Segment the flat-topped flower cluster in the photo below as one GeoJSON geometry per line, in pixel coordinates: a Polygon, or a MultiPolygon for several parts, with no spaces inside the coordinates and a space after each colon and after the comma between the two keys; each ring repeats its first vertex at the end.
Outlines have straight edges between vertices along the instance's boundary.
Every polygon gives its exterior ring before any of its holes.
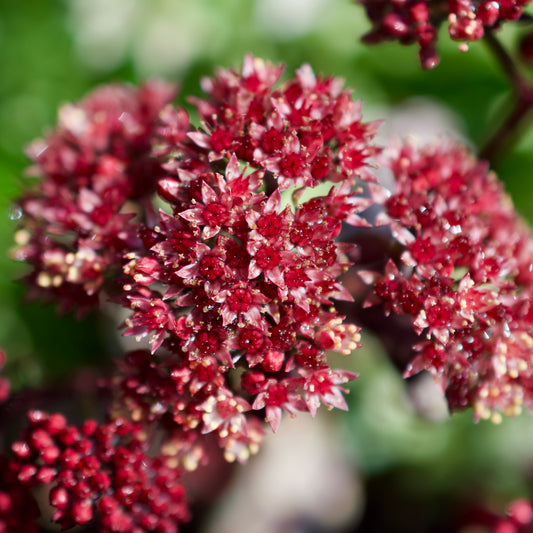
{"type": "Polygon", "coordinates": [[[476,418],[501,419],[500,411],[510,416],[520,414],[523,404],[532,409],[533,389],[533,329],[531,299],[533,288],[533,244],[530,230],[516,212],[502,185],[484,162],[479,162],[462,147],[454,144],[426,147],[420,150],[407,143],[392,154],[389,163],[396,182],[396,189],[385,205],[381,221],[390,224],[395,237],[404,247],[400,258],[388,262],[384,274],[374,278],[374,294],[368,302],[382,301],[387,312],[411,316],[412,326],[422,339],[416,347],[418,353],[406,370],[407,377],[427,369],[441,385],[452,410],[473,406],[476,418]]]}
{"type": "Polygon", "coordinates": [[[439,27],[444,21],[448,21],[448,33],[453,40],[462,42],[461,49],[466,49],[466,43],[479,40],[485,35],[486,30],[497,28],[505,21],[517,21],[523,14],[524,8],[531,0],[363,0],[354,0],[363,5],[372,24],[372,29],[363,37],[366,43],[376,43],[393,39],[403,44],[418,43],[420,60],[422,68],[431,69],[439,63],[439,57],[436,48],[439,27]]]}

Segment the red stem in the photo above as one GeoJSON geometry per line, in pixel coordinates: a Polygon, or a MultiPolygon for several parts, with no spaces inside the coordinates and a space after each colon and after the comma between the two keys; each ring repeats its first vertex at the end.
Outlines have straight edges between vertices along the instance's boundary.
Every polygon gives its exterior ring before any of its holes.
{"type": "Polygon", "coordinates": [[[482,148],[479,155],[482,159],[486,159],[493,163],[498,160],[513,142],[529,116],[530,112],[533,107],[533,85],[520,72],[515,62],[495,36],[491,31],[487,31],[485,35],[485,41],[498,60],[502,68],[512,83],[516,99],[513,106],[505,119],[494,133],[485,144],[482,148]]]}

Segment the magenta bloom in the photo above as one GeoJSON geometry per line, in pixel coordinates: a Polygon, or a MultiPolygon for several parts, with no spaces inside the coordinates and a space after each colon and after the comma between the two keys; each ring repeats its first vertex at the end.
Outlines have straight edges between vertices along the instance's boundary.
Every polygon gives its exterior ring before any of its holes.
{"type": "Polygon", "coordinates": [[[207,94],[207,99],[191,98],[200,115],[204,131],[190,132],[189,137],[193,143],[191,157],[200,158],[207,163],[229,158],[232,154],[255,168],[266,170],[282,191],[290,187],[313,186],[323,181],[338,182],[352,182],[354,178],[373,179],[366,166],[377,150],[371,143],[378,124],[361,122],[361,104],[352,101],[349,91],[342,87],[342,79],[316,77],[309,65],[302,66],[293,78],[277,86],[284,67],[247,55],[240,73],[233,70],[219,69],[215,77],[202,80],[202,87],[207,94]]]}
{"type": "Polygon", "coordinates": [[[295,77],[275,88],[283,68],[247,55],[241,73],[221,69],[214,78],[203,82],[207,100],[193,99],[203,120],[204,131],[189,132],[187,142],[171,142],[182,112],[165,112],[157,132],[156,151],[169,157],[163,166],[170,174],[158,182],[158,193],[171,209],[160,213],[160,220],[144,238],[150,253],[133,257],[124,270],[132,278],[125,304],[133,310],[125,325],[125,335],[148,336],[153,352],[164,354],[166,349],[183,358],[178,364],[195,372],[206,362],[214,371],[201,388],[210,393],[201,403],[196,388],[185,391],[203,433],[216,430],[228,455],[239,458],[246,455],[233,440],[256,447],[256,428],[249,433],[250,420],[257,420],[252,411],[260,411],[275,430],[283,412],[310,411],[313,415],[321,402],[331,407],[347,408],[342,396],[343,385],[356,374],[329,369],[326,351],[349,353],[358,345],[358,327],[345,324],[332,306],[334,300],[352,299],[337,278],[350,267],[344,253],[351,247],[336,243],[343,221],[358,225],[369,225],[357,214],[373,202],[369,197],[377,185],[370,183],[364,196],[360,181],[375,180],[366,165],[377,149],[370,144],[376,125],[361,123],[360,108],[336,79],[316,77],[307,65],[298,70],[295,77]],[[303,186],[311,187],[325,181],[331,182],[329,194],[298,203],[303,186]],[[298,188],[291,198],[285,189],[298,188]]]}
{"type": "MultiPolygon", "coordinates": [[[[107,423],[85,422],[81,428],[67,425],[63,416],[31,411],[29,427],[13,446],[14,460],[6,460],[6,479],[16,478],[22,492],[49,486],[54,521],[66,529],[98,519],[103,531],[173,531],[188,518],[183,489],[178,480],[181,470],[192,470],[209,459],[209,443],[218,443],[226,460],[244,462],[259,449],[266,421],[276,431],[284,411],[292,416],[300,410],[315,415],[320,405],[346,410],[346,385],[357,374],[329,367],[329,353],[348,355],[359,345],[359,330],[336,311],[335,301],[353,299],[339,279],[353,264],[347,259],[353,245],[337,242],[343,224],[370,226],[361,213],[373,203],[373,194],[380,189],[371,170],[373,156],[380,151],[372,142],[378,124],[362,122],[360,108],[338,79],[315,76],[309,66],[302,66],[293,78],[279,84],[282,68],[248,55],[241,71],[221,70],[203,84],[207,99],[193,99],[201,119],[201,129],[191,127],[185,110],[168,106],[175,89],[155,81],[137,90],[117,85],[99,89],[77,105],[62,108],[57,130],[31,148],[32,172],[43,180],[19,201],[23,214],[14,255],[34,267],[28,279],[34,293],[56,299],[64,309],[75,306],[81,313],[94,307],[102,294],[130,311],[123,324],[124,334],[147,340],[151,348],[128,353],[106,385],[115,392],[107,423]]],[[[19,510],[15,505],[8,518],[13,521],[19,510]]]]}
{"type": "MultiPolygon", "coordinates": [[[[153,352],[162,345],[184,355],[186,364],[191,370],[206,361],[217,359],[216,371],[210,379],[218,384],[202,404],[214,412],[210,398],[233,397],[230,375],[237,367],[242,375],[242,386],[233,400],[237,413],[267,407],[267,419],[277,428],[282,408],[291,413],[297,410],[316,411],[317,401],[322,398],[327,405],[346,407],[337,399],[341,384],[352,378],[353,374],[329,370],[325,355],[327,349],[347,354],[357,346],[358,327],[342,324],[342,319],[330,308],[333,299],[352,299],[336,278],[350,266],[343,256],[343,247],[334,243],[340,227],[337,218],[329,216],[328,202],[333,196],[315,198],[292,209],[282,206],[278,188],[268,197],[257,190],[263,171],[248,172],[240,169],[237,158],[233,155],[227,164],[225,176],[215,173],[203,174],[182,184],[169,178],[160,182],[164,198],[172,203],[175,216],[163,213],[154,234],[150,255],[131,260],[126,269],[136,283],[126,301],[134,313],[126,320],[126,335],[149,336],[153,352]],[[323,383],[324,393],[319,395],[311,384],[314,378],[323,383]],[[284,399],[273,393],[273,387],[283,392],[284,399]],[[241,401],[237,395],[243,395],[249,400],[241,401]],[[166,291],[159,293],[162,283],[166,291]]],[[[222,419],[202,416],[204,427],[225,432],[222,419]]]]}
{"type": "Polygon", "coordinates": [[[364,37],[365,42],[374,43],[390,40],[396,40],[403,44],[417,43],[420,49],[419,53],[422,66],[427,69],[435,67],[440,62],[436,49],[437,34],[440,24],[447,20],[449,35],[453,40],[467,42],[482,39],[486,29],[498,28],[503,21],[516,21],[522,16],[523,8],[530,0],[442,0],[355,0],[363,5],[373,26],[372,30],[364,37]]]}
{"type": "Polygon", "coordinates": [[[390,260],[384,275],[375,281],[374,289],[377,299],[383,302],[387,311],[411,316],[413,329],[422,337],[417,349],[419,353],[407,368],[406,376],[427,369],[442,386],[451,409],[473,406],[476,418],[500,418],[499,411],[509,415],[518,415],[523,404],[533,409],[533,376],[531,362],[533,351],[533,314],[531,310],[533,247],[530,231],[517,214],[494,174],[488,172],[486,164],[478,161],[464,149],[451,144],[447,146],[430,146],[419,150],[410,145],[403,146],[389,163],[396,180],[396,189],[385,205],[384,221],[390,220],[393,233],[405,249],[397,262],[390,260]]]}
{"type": "Polygon", "coordinates": [[[34,164],[27,173],[40,178],[39,183],[19,200],[23,216],[16,240],[15,258],[29,262],[34,267],[28,279],[33,295],[58,301],[63,311],[75,306],[79,315],[98,304],[98,292],[105,278],[118,273],[123,254],[139,247],[139,223],[151,214],[150,198],[162,173],[159,162],[151,156],[151,137],[160,110],[175,98],[175,87],[160,81],[151,81],[138,89],[126,86],[114,85],[99,88],[79,103],[61,106],[57,128],[43,139],[35,142],[27,150],[34,164]]]}

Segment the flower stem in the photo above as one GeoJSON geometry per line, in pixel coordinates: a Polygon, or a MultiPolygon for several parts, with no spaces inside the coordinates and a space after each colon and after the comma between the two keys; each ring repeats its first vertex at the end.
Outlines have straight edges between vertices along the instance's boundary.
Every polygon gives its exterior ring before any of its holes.
{"type": "Polygon", "coordinates": [[[492,31],[487,31],[484,38],[489,47],[499,62],[503,70],[508,77],[513,87],[515,100],[514,104],[507,116],[481,149],[479,156],[493,163],[500,159],[504,153],[514,141],[528,118],[533,105],[533,84],[522,75],[513,59],[497,38],[492,31]]]}

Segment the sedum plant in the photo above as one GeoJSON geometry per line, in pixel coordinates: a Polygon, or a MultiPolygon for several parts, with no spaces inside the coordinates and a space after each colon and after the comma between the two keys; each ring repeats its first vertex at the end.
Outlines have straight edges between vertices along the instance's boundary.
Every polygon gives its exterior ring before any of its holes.
{"type": "MultiPolygon", "coordinates": [[[[315,414],[321,405],[346,410],[346,385],[358,375],[330,363],[333,353],[356,358],[362,326],[384,336],[384,330],[367,319],[369,310],[398,326],[385,333],[411,345],[410,359],[401,363],[405,378],[426,370],[440,386],[451,412],[471,408],[475,419],[501,419],[533,408],[533,242],[531,233],[488,164],[455,141],[379,146],[374,139],[380,123],[363,121],[360,104],[338,78],[318,76],[305,64],[291,78],[282,78],[284,67],[247,54],[240,70],[220,69],[200,82],[205,96],[189,98],[194,114],[175,104],[176,86],[156,79],[137,87],[116,84],[99,87],[78,103],[60,107],[56,128],[29,146],[29,174],[39,180],[18,199],[21,215],[11,255],[31,267],[25,279],[29,296],[57,303],[60,311],[74,311],[79,318],[106,305],[123,314],[122,334],[139,342],[137,349],[118,354],[115,369],[101,380],[105,398],[101,416],[69,422],[64,414],[30,406],[24,430],[10,441],[0,459],[0,531],[41,531],[42,514],[63,529],[95,524],[99,531],[175,532],[192,517],[184,477],[221,452],[226,461],[244,463],[259,450],[266,430],[277,430],[284,415],[315,414]],[[371,267],[363,260],[370,245],[380,258],[371,267]],[[377,177],[389,173],[390,190],[377,177]]],[[[509,72],[515,67],[491,33],[504,21],[520,19],[526,2],[415,2],[407,1],[361,1],[373,25],[366,42],[388,39],[419,43],[424,68],[436,66],[436,27],[447,19],[451,37],[462,42],[487,37],[509,72]]],[[[484,517],[500,533],[531,526],[532,504],[518,499],[507,518],[484,517]]],[[[9,402],[9,381],[0,377],[0,399],[9,402]]],[[[505,132],[519,123],[511,114],[505,132]]]]}

